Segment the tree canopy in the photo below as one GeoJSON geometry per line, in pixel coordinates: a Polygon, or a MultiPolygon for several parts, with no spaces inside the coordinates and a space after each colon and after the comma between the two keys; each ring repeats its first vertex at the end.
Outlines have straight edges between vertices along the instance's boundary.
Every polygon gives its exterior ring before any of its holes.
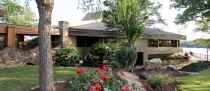
{"type": "Polygon", "coordinates": [[[31,11],[29,7],[23,6],[16,0],[1,0],[0,3],[1,7],[2,5],[5,11],[5,22],[9,24],[20,25],[34,25],[36,21],[34,17],[35,14],[31,11]]]}
{"type": "Polygon", "coordinates": [[[141,34],[144,30],[144,28],[150,15],[151,15],[157,10],[154,10],[153,4],[148,0],[106,0],[104,3],[104,5],[108,7],[108,9],[104,11],[103,16],[103,22],[105,22],[108,26],[112,27],[116,27],[121,29],[124,33],[125,32],[126,37],[129,43],[129,44],[133,45],[136,39],[140,37],[141,34]]]}
{"type": "Polygon", "coordinates": [[[177,19],[176,19],[177,21],[175,22],[180,23],[184,23],[190,21],[196,21],[201,25],[203,30],[208,30],[209,26],[210,18],[210,0],[172,0],[170,1],[175,2],[172,5],[172,6],[179,9],[183,9],[183,12],[177,15],[177,19]]]}
{"type": "Polygon", "coordinates": [[[194,44],[204,47],[210,47],[210,39],[197,39],[191,42],[195,43],[194,44]]]}

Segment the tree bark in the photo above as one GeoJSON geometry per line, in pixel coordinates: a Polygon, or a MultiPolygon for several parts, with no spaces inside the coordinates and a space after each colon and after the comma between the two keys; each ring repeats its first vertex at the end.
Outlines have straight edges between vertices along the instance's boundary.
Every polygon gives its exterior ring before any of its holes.
{"type": "Polygon", "coordinates": [[[54,91],[53,74],[53,65],[51,51],[51,38],[50,34],[51,28],[51,18],[52,12],[54,1],[52,0],[36,0],[37,5],[39,13],[39,22],[38,26],[39,38],[39,91],[54,91]]]}

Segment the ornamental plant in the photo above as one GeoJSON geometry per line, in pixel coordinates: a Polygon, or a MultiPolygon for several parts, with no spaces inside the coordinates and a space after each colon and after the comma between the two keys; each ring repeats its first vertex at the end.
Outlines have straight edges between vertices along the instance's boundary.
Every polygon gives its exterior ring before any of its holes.
{"type": "Polygon", "coordinates": [[[112,73],[111,69],[105,65],[102,65],[98,67],[99,68],[89,70],[82,68],[76,68],[75,70],[76,76],[71,78],[70,82],[69,80],[68,91],[130,91],[129,88],[128,84],[127,86],[127,81],[121,79],[117,76],[113,74],[112,73]]]}
{"type": "Polygon", "coordinates": [[[53,56],[55,63],[55,65],[60,66],[74,66],[79,64],[81,60],[81,56],[78,50],[71,48],[63,48],[61,49],[57,49],[54,56],[53,56]]]}

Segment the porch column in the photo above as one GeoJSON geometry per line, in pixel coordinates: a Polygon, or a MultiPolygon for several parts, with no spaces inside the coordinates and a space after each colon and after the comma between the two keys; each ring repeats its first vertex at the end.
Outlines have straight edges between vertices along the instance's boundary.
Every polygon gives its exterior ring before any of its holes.
{"type": "Polygon", "coordinates": [[[16,46],[16,31],[14,26],[8,26],[7,35],[7,47],[10,48],[15,48],[16,46]]]}
{"type": "Polygon", "coordinates": [[[59,26],[60,38],[60,42],[61,48],[66,48],[70,47],[72,43],[71,38],[70,38],[68,29],[69,27],[67,26],[69,26],[68,22],[64,21],[59,21],[59,26]]]}

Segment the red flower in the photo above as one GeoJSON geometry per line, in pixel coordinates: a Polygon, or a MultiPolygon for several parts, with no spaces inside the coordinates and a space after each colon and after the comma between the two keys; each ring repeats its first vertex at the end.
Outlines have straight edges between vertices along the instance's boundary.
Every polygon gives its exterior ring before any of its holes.
{"type": "Polygon", "coordinates": [[[95,86],[96,91],[102,91],[102,85],[99,83],[97,83],[93,86],[95,86]]]}
{"type": "Polygon", "coordinates": [[[109,79],[109,77],[105,75],[104,75],[99,78],[104,81],[110,80],[109,79]]]}
{"type": "Polygon", "coordinates": [[[103,64],[99,66],[100,69],[105,71],[109,71],[107,70],[109,69],[107,65],[103,64]]]}
{"type": "Polygon", "coordinates": [[[102,91],[102,85],[100,83],[96,83],[92,85],[88,88],[88,91],[102,91]]]}
{"type": "Polygon", "coordinates": [[[85,69],[83,68],[77,68],[76,70],[76,74],[79,75],[83,74],[85,71],[85,69]]]}
{"type": "Polygon", "coordinates": [[[128,84],[124,84],[126,85],[121,86],[121,91],[129,91],[129,87],[128,84]]]}

